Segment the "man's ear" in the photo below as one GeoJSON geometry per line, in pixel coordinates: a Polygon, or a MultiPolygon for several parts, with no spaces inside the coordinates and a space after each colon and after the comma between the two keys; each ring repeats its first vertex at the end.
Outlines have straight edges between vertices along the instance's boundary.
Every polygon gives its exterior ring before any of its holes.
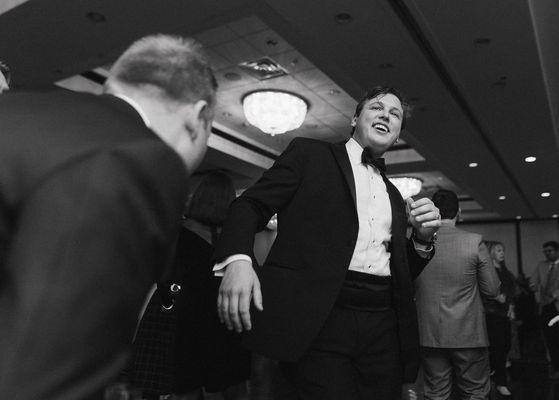
{"type": "Polygon", "coordinates": [[[204,100],[198,100],[197,102],[183,105],[182,110],[184,118],[183,123],[185,130],[187,130],[192,141],[196,140],[201,129],[200,128],[206,129],[209,120],[207,115],[208,113],[208,103],[204,100]]]}
{"type": "Polygon", "coordinates": [[[351,121],[350,125],[353,127],[357,126],[356,125],[357,116],[354,116],[351,121]]]}
{"type": "Polygon", "coordinates": [[[209,104],[204,100],[198,100],[193,106],[193,115],[195,119],[199,120],[204,123],[208,123],[206,122],[209,121],[209,104]]]}

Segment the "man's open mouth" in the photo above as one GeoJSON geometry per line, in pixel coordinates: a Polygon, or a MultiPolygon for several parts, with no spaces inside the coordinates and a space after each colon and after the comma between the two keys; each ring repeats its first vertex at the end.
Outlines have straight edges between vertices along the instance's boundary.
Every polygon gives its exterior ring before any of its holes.
{"type": "Polygon", "coordinates": [[[373,128],[374,128],[378,131],[385,133],[388,133],[389,131],[389,130],[388,126],[382,123],[375,123],[374,125],[373,123],[373,128]]]}

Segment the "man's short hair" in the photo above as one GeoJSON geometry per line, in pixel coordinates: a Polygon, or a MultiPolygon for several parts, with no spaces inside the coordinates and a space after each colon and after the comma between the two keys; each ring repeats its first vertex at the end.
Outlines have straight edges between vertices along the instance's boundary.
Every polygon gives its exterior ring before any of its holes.
{"type": "Polygon", "coordinates": [[[227,217],[229,207],[231,203],[235,198],[235,190],[231,178],[223,172],[216,171],[208,174],[204,177],[194,192],[188,206],[186,216],[211,226],[221,226],[227,217]]]}
{"type": "Polygon", "coordinates": [[[110,77],[131,87],[153,86],[161,90],[162,94],[170,100],[180,103],[194,103],[199,100],[205,100],[208,104],[208,114],[204,117],[208,120],[212,118],[217,86],[217,82],[199,43],[194,40],[175,36],[159,34],[145,37],[133,43],[118,59],[111,68],[110,77]]]}
{"type": "Polygon", "coordinates": [[[9,85],[11,80],[11,74],[9,66],[5,63],[0,60],[0,73],[2,73],[5,79],[7,84],[9,85]]]}
{"type": "Polygon", "coordinates": [[[551,247],[553,247],[555,251],[559,250],[559,242],[555,241],[548,241],[543,244],[542,248],[551,247]]]}
{"type": "MultiPolygon", "coordinates": [[[[406,123],[406,119],[409,115],[410,111],[410,107],[403,94],[397,89],[393,87],[387,86],[376,86],[369,90],[361,99],[357,105],[355,110],[354,117],[358,117],[360,114],[365,104],[370,100],[380,95],[392,94],[397,97],[400,101],[403,107],[402,124],[401,129],[404,130],[406,123]]],[[[355,128],[356,127],[352,127],[351,135],[353,135],[355,128]]]]}
{"type": "Polygon", "coordinates": [[[442,219],[451,219],[455,218],[458,212],[459,208],[459,201],[457,195],[453,191],[441,189],[433,193],[432,200],[434,204],[439,210],[442,219]]]}

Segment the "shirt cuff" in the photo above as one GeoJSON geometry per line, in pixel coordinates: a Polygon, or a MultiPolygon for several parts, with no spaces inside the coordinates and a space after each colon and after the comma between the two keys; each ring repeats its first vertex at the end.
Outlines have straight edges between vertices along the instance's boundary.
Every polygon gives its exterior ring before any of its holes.
{"type": "Polygon", "coordinates": [[[433,249],[433,245],[428,245],[428,246],[418,243],[414,240],[412,239],[414,246],[415,249],[418,255],[423,258],[429,258],[430,255],[433,249]]]}
{"type": "Polygon", "coordinates": [[[243,254],[235,254],[228,257],[223,261],[215,264],[212,270],[214,272],[214,276],[219,277],[220,277],[224,276],[225,270],[226,267],[231,263],[235,261],[244,260],[250,262],[252,265],[252,261],[250,257],[250,256],[243,254]]]}

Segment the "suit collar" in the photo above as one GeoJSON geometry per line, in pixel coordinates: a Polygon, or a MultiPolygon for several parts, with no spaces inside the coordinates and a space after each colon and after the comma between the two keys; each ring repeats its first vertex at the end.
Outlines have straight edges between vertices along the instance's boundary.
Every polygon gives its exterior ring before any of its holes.
{"type": "Polygon", "coordinates": [[[344,179],[351,194],[353,201],[353,205],[356,206],[356,194],[355,183],[354,179],[353,172],[348,154],[346,149],[345,142],[341,142],[330,145],[335,158],[340,168],[345,179],[344,179]]]}
{"type": "Polygon", "coordinates": [[[113,94],[113,96],[119,98],[129,104],[139,115],[146,126],[146,127],[151,129],[151,125],[148,117],[144,111],[141,107],[136,101],[129,97],[123,94],[121,94],[115,93],[117,94],[113,94]]]}
{"type": "Polygon", "coordinates": [[[154,133],[146,124],[142,116],[139,112],[137,108],[128,101],[119,96],[117,96],[110,94],[103,94],[97,97],[101,99],[116,109],[121,113],[128,115],[130,118],[134,119],[151,133],[154,133]]]}

